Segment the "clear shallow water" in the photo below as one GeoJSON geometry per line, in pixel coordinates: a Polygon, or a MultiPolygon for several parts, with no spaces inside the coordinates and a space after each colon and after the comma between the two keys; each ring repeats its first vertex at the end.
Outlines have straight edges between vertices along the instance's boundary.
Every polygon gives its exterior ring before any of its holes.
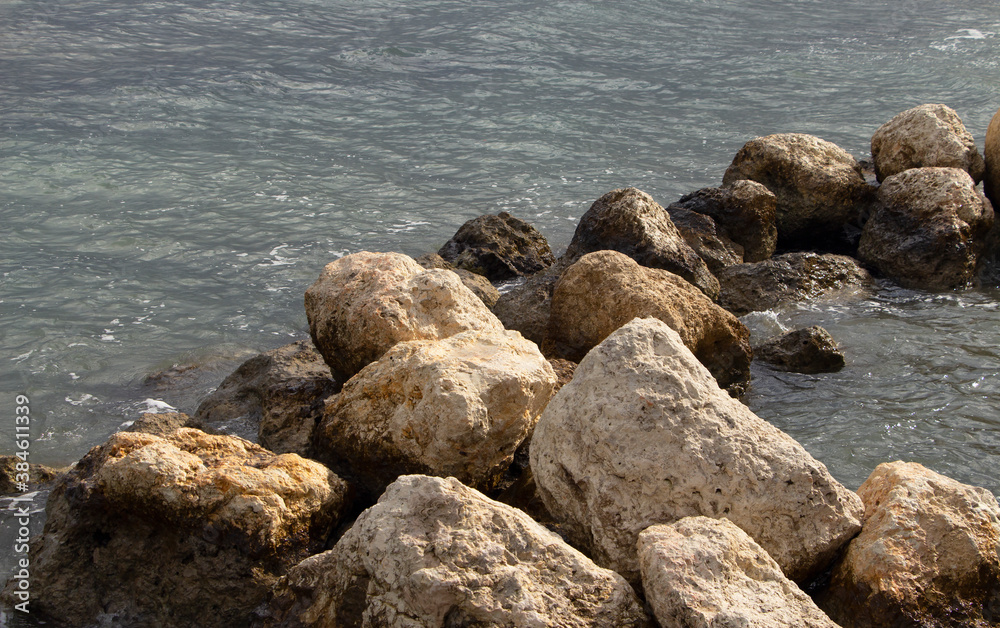
{"type": "MultiPolygon", "coordinates": [[[[957,110],[979,143],[1000,101],[1000,20],[991,1],[939,3],[928,0],[733,3],[721,0],[598,2],[512,2],[471,7],[465,2],[210,2],[203,0],[147,2],[0,0],[0,404],[0,453],[13,452],[13,398],[22,393],[32,398],[33,461],[62,466],[75,460],[157,397],[187,411],[248,352],[268,349],[306,335],[301,295],[327,261],[356,250],[396,250],[415,255],[436,249],[469,217],[506,210],[537,225],[560,252],[589,203],[612,188],[634,184],[665,204],[699,187],[717,185],[734,153],[752,136],[793,131],[817,134],[864,158],[872,131],[892,116],[919,103],[944,102],[957,110]],[[163,388],[143,383],[146,376],[177,364],[204,367],[178,374],[163,388]]],[[[855,488],[879,461],[905,457],[999,493],[996,399],[996,291],[937,296],[891,291],[870,302],[794,313],[794,322],[825,324],[849,353],[849,367],[832,377],[774,375],[759,367],[751,405],[800,440],[844,482],[855,488]]]]}

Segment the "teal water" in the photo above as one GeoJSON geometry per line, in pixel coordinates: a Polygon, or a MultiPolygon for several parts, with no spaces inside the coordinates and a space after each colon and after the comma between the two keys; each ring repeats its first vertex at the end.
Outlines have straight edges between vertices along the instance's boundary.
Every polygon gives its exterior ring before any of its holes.
{"type": "MultiPolygon", "coordinates": [[[[0,0],[0,453],[12,453],[14,397],[31,397],[32,461],[68,465],[156,399],[188,410],[244,356],[305,336],[302,294],[327,261],[356,250],[396,250],[415,255],[437,249],[469,217],[505,210],[536,225],[560,253],[589,203],[611,189],[628,185],[642,188],[664,205],[697,188],[716,185],[739,146],[753,137],[778,132],[810,132],[866,158],[872,132],[894,114],[918,104],[941,101],[957,110],[979,143],[1000,101],[1000,17],[993,2],[974,0],[946,4],[925,0],[737,3],[720,0],[504,3],[172,0],[151,2],[0,0]],[[144,378],[175,365],[198,365],[161,390],[144,378]]],[[[994,469],[999,462],[997,291],[986,289],[939,296],[888,289],[869,301],[781,313],[783,324],[824,323],[846,349],[849,367],[830,376],[778,375],[760,367],[750,402],[755,411],[797,437],[846,484],[854,488],[883,460],[907,458],[1000,493],[994,469]]]]}

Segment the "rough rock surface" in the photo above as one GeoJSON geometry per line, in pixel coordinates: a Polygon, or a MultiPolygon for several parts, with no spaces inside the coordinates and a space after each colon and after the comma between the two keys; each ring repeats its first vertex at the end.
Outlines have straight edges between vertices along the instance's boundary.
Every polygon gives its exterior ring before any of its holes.
{"type": "Polygon", "coordinates": [[[984,251],[986,237],[994,222],[993,209],[965,171],[953,168],[917,168],[904,171],[885,180],[878,192],[879,206],[863,229],[858,252],[861,259],[904,287],[929,290],[945,290],[964,287],[974,278],[979,257],[984,251]]]}
{"type": "Polygon", "coordinates": [[[843,559],[834,570],[829,587],[818,603],[846,628],[995,626],[1000,622],[1000,507],[991,492],[952,480],[915,463],[881,463],[857,491],[866,506],[862,533],[850,543],[843,559]]]}
{"type": "Polygon", "coordinates": [[[456,267],[436,253],[429,253],[414,259],[420,266],[426,269],[441,269],[450,270],[456,273],[462,281],[462,283],[481,299],[487,307],[492,308],[500,298],[500,294],[490,281],[484,276],[465,269],[456,267]]]}
{"type": "MultiPolygon", "coordinates": [[[[19,470],[19,466],[26,463],[15,455],[0,456],[0,495],[23,493],[17,486],[26,479],[22,476],[26,472],[19,470]]],[[[32,463],[28,463],[27,477],[26,482],[31,490],[37,490],[40,485],[45,485],[54,481],[62,471],[43,465],[32,463]]]]}
{"type": "Polygon", "coordinates": [[[711,272],[715,272],[723,268],[743,262],[743,247],[732,240],[719,228],[711,217],[672,204],[667,209],[673,223],[677,227],[685,241],[705,262],[711,272]]]}
{"type": "Polygon", "coordinates": [[[872,277],[857,261],[850,257],[832,254],[800,253],[784,254],[763,262],[741,264],[723,270],[718,273],[721,289],[719,305],[737,315],[772,309],[797,302],[822,298],[842,297],[864,292],[874,284],[872,277]]]}
{"type": "Polygon", "coordinates": [[[900,113],[884,124],[874,134],[871,141],[871,150],[878,181],[912,168],[933,167],[957,168],[966,171],[976,183],[982,180],[985,168],[984,161],[977,148],[974,140],[955,111],[944,104],[924,104],[900,113]]]}
{"type": "Polygon", "coordinates": [[[986,135],[984,151],[985,159],[985,173],[983,181],[983,187],[985,194],[991,201],[994,206],[1000,203],[1000,109],[991,120],[986,135]]]}
{"type": "Polygon", "coordinates": [[[500,281],[538,272],[555,262],[555,258],[544,236],[532,225],[505,212],[501,212],[497,215],[482,215],[465,223],[458,231],[439,251],[439,255],[456,266],[485,276],[491,281],[500,281]]]}
{"type": "Polygon", "coordinates": [[[572,380],[550,402],[536,426],[531,445],[531,468],[543,501],[553,516],[564,524],[569,540],[601,565],[615,570],[634,583],[638,580],[636,538],[646,527],[698,515],[729,518],[769,552],[789,578],[802,583],[824,568],[859,529],[863,506],[856,495],[841,485],[795,441],[724,392],[671,328],[657,319],[635,319],[611,335],[582,360],[572,380]]]}
{"type": "Polygon", "coordinates": [[[178,412],[144,413],[123,431],[144,433],[159,436],[168,436],[183,427],[202,429],[208,428],[199,421],[184,413],[178,412]]]}
{"type": "Polygon", "coordinates": [[[743,247],[743,262],[764,261],[773,255],[777,241],[777,229],[775,221],[776,196],[763,185],[754,181],[739,179],[722,188],[705,188],[684,196],[676,203],[670,205],[667,209],[673,217],[674,208],[682,208],[711,217],[727,237],[743,247]]]}
{"type": "Polygon", "coordinates": [[[327,406],[315,436],[313,456],[356,483],[372,500],[399,475],[417,473],[455,477],[471,485],[485,489],[509,465],[518,446],[531,433],[538,416],[551,397],[556,378],[552,368],[533,343],[510,331],[498,333],[465,332],[440,341],[411,341],[398,344],[378,360],[359,372],[327,406]]]}
{"type": "Polygon", "coordinates": [[[665,210],[647,194],[635,188],[621,188],[608,193],[598,199],[582,217],[564,257],[567,262],[572,262],[589,253],[602,250],[614,250],[625,254],[644,266],[667,270],[680,276],[700,289],[713,300],[718,297],[718,283],[705,263],[685,241],[665,210]]]}
{"type": "Polygon", "coordinates": [[[818,373],[835,372],[841,370],[845,364],[845,357],[830,334],[820,326],[812,326],[791,331],[753,348],[755,359],[768,363],[782,370],[811,374],[818,373]]]}
{"type": "Polygon", "coordinates": [[[564,258],[542,272],[527,278],[523,284],[514,287],[500,296],[493,309],[494,313],[507,329],[518,331],[526,338],[537,344],[543,351],[547,351],[547,344],[552,293],[559,278],[570,264],[564,258]]]}
{"type": "Polygon", "coordinates": [[[240,420],[257,426],[259,443],[277,453],[305,453],[326,399],[340,389],[341,385],[333,379],[329,368],[310,340],[306,339],[257,355],[246,361],[221,383],[217,389],[200,404],[195,419],[209,426],[240,420]]]}
{"type": "Polygon", "coordinates": [[[615,330],[637,317],[655,317],[665,322],[680,334],[686,345],[709,370],[721,386],[737,394],[742,393],[750,379],[749,365],[752,357],[748,331],[735,317],[713,303],[706,296],[679,277],[665,270],[643,267],[625,255],[614,251],[600,251],[583,257],[565,272],[555,287],[552,300],[549,333],[555,355],[577,361],[615,330]]]}
{"type": "Polygon", "coordinates": [[[618,575],[599,567],[517,509],[493,501],[453,479],[406,475],[393,483],[375,506],[365,511],[333,549],[303,561],[280,583],[270,607],[269,627],[330,626],[382,626],[388,628],[475,626],[522,628],[617,626],[644,627],[653,625],[631,587],[618,575]]]}
{"type": "Polygon", "coordinates": [[[742,179],[756,180],[776,195],[776,217],[779,247],[814,247],[824,250],[841,250],[852,228],[856,229],[861,215],[873,199],[873,190],[865,181],[859,164],[850,154],[832,143],[807,134],[779,134],[752,139],[740,149],[724,175],[723,184],[729,186],[742,179]]]}
{"type": "Polygon", "coordinates": [[[31,547],[31,610],[68,625],[87,626],[104,622],[130,626],[195,626],[229,628],[249,625],[253,609],[263,602],[280,575],[307,556],[321,549],[342,508],[347,490],[345,483],[323,466],[293,454],[277,455],[242,439],[183,428],[166,438],[140,433],[117,432],[104,444],[93,449],[55,485],[48,502],[44,533],[31,547]]]}
{"type": "Polygon", "coordinates": [[[327,265],[305,294],[305,306],[313,341],[331,369],[335,379],[345,381],[400,341],[444,338],[470,329],[502,331],[503,326],[478,297],[463,285],[455,273],[445,270],[425,270],[412,259],[402,254],[362,252],[346,256],[327,265]]]}
{"type": "Polygon", "coordinates": [[[741,628],[755,626],[773,628],[838,628],[796,584],[785,577],[777,563],[746,533],[728,520],[703,517],[687,517],[673,524],[652,526],[639,534],[638,551],[645,594],[661,626],[683,626],[689,628],[741,628]]]}

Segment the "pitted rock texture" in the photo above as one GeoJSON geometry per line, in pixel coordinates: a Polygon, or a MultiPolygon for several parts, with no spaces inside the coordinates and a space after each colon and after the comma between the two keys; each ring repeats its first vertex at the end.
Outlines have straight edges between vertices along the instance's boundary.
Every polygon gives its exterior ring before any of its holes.
{"type": "Polygon", "coordinates": [[[673,524],[652,526],[639,534],[638,551],[645,594],[661,626],[683,626],[689,628],[741,628],[755,626],[774,628],[838,628],[797,585],[785,577],[777,563],[746,533],[728,520],[703,517],[687,517],[673,524]]]}
{"type": "Polygon", "coordinates": [[[743,247],[743,262],[764,261],[773,255],[777,241],[777,229],[775,219],[776,196],[762,184],[746,179],[739,179],[722,188],[705,188],[684,196],[677,202],[667,207],[672,216],[675,208],[682,208],[711,217],[720,230],[730,239],[743,247]]]}
{"type": "Polygon", "coordinates": [[[459,268],[483,275],[491,281],[500,281],[539,272],[555,262],[555,258],[544,236],[532,225],[505,212],[501,212],[497,215],[482,215],[465,223],[439,251],[439,255],[459,268]]]}
{"type": "Polygon", "coordinates": [[[976,183],[983,179],[985,165],[972,136],[966,128],[955,110],[943,104],[924,104],[900,113],[884,124],[874,134],[871,141],[871,151],[878,181],[912,168],[935,167],[957,168],[966,171],[976,183]]]}
{"type": "Polygon", "coordinates": [[[441,269],[450,270],[456,273],[462,281],[462,283],[481,299],[488,308],[492,308],[500,298],[500,294],[490,281],[484,276],[465,269],[456,267],[436,253],[429,253],[414,259],[420,266],[428,270],[433,269],[441,269]]]}
{"type": "Polygon", "coordinates": [[[811,374],[841,371],[845,364],[845,356],[829,333],[819,325],[806,328],[790,331],[753,348],[755,359],[768,363],[781,370],[811,374]]]}
{"type": "Polygon", "coordinates": [[[859,529],[862,505],[857,496],[839,483],[793,439],[760,418],[720,388],[675,331],[657,319],[636,319],[609,336],[580,362],[573,379],[554,396],[540,418],[530,444],[531,467],[541,497],[553,517],[562,523],[570,541],[600,563],[636,583],[638,576],[636,538],[646,527],[698,515],[728,518],[769,552],[789,578],[802,583],[824,568],[859,529]]]}
{"type": "Polygon", "coordinates": [[[294,568],[276,589],[266,627],[379,626],[390,628],[477,626],[516,628],[579,627],[653,627],[633,589],[619,575],[601,568],[519,510],[491,500],[455,480],[405,475],[389,486],[377,505],[365,511],[333,549],[309,558],[294,568]]]}

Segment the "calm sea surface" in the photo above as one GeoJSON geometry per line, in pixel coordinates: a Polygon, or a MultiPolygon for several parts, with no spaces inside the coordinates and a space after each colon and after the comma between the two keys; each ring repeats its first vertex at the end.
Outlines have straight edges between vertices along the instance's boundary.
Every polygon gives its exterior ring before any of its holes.
{"type": "MultiPolygon", "coordinates": [[[[158,400],[188,411],[244,357],[306,336],[302,294],[328,261],[363,248],[419,254],[437,249],[467,218],[505,210],[536,224],[559,254],[592,200],[619,186],[639,186],[664,205],[699,187],[716,186],[735,152],[751,137],[779,132],[807,132],[835,142],[859,158],[868,157],[870,134],[893,115],[921,103],[945,103],[957,110],[981,147],[987,124],[1000,103],[1000,18],[995,1],[891,0],[532,2],[151,1],[0,0],[0,453],[13,453],[15,395],[30,397],[33,462],[66,466],[158,400]],[[174,368],[152,383],[147,375],[174,368]]],[[[846,351],[849,365],[838,375],[782,375],[756,367],[751,408],[798,439],[845,484],[855,489],[881,460],[912,459],[960,480],[1000,492],[1000,421],[996,411],[1000,382],[1000,293],[990,288],[935,295],[887,288],[868,301],[778,312],[772,325],[824,324],[846,351]]],[[[6,548],[12,533],[7,522],[0,543],[6,548]]]]}

